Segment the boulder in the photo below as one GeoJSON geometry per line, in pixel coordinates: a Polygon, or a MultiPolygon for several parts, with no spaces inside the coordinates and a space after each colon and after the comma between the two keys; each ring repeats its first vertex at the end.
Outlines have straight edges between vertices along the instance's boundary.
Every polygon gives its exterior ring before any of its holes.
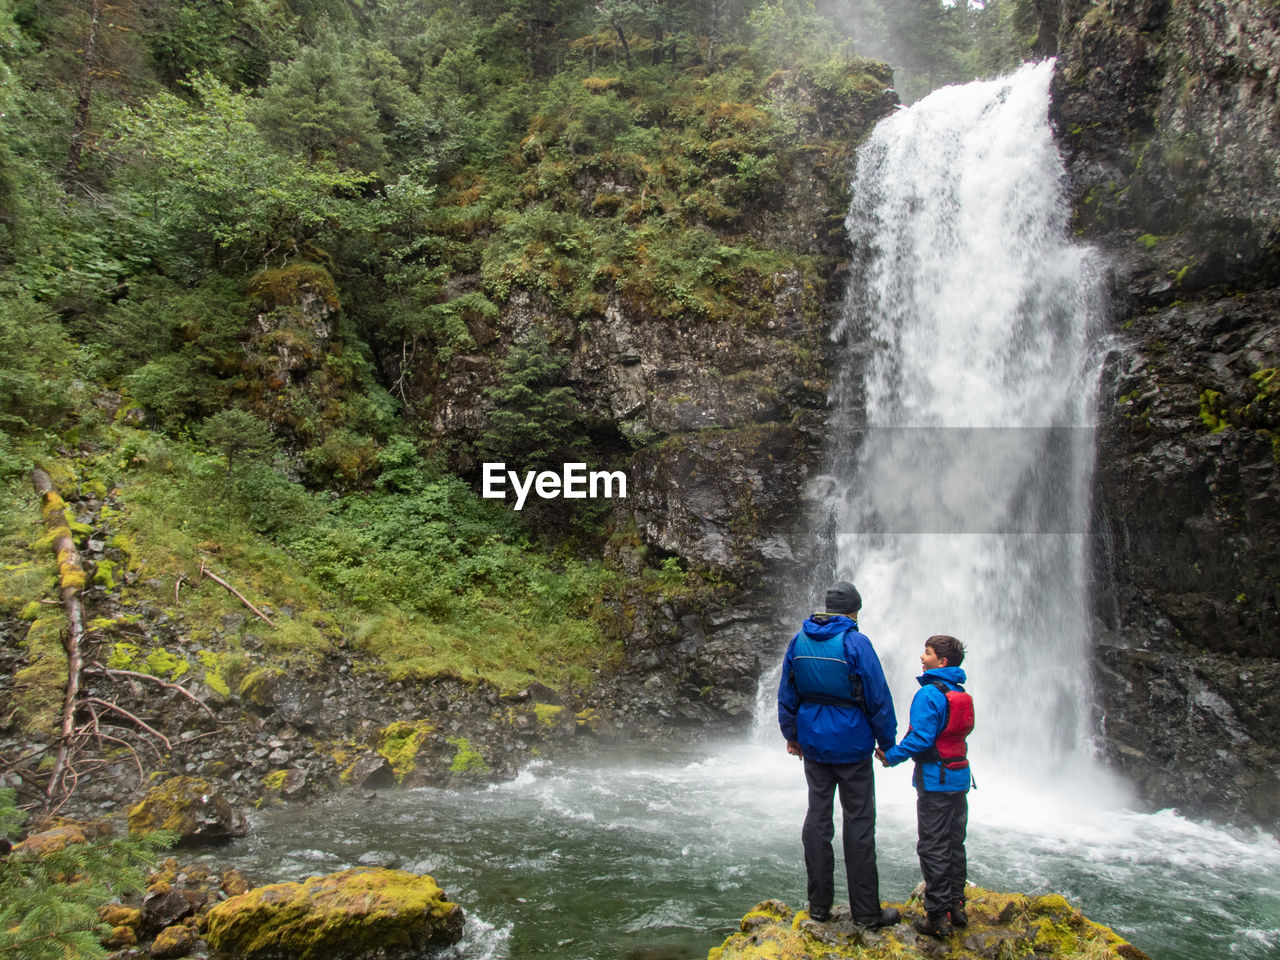
{"type": "Polygon", "coordinates": [[[224,843],[246,833],[245,817],[205,780],[177,776],[148,792],[141,802],[128,811],[129,833],[145,833],[162,830],[177,834],[180,847],[224,843]]]}
{"type": "Polygon", "coordinates": [[[189,955],[195,947],[196,941],[194,934],[189,927],[180,924],[164,928],[155,938],[150,948],[150,954],[153,960],[175,960],[189,955]]]}
{"type": "Polygon", "coordinates": [[[461,938],[464,915],[460,907],[446,899],[444,893],[429,876],[388,869],[357,868],[296,883],[283,883],[257,888],[218,904],[207,915],[206,939],[213,950],[246,960],[269,957],[284,960],[339,960],[373,955],[392,960],[418,958],[424,950],[453,944],[461,938]]]}
{"type": "Polygon", "coordinates": [[[1104,926],[1089,920],[1059,895],[1032,896],[991,892],[972,886],[967,891],[969,926],[941,940],[917,934],[911,923],[924,915],[918,901],[899,906],[904,916],[900,923],[875,932],[854,926],[847,910],[833,913],[830,922],[820,923],[774,899],[759,904],[742,919],[740,930],[708,953],[708,960],[761,960],[782,957],[822,957],[832,960],[880,956],[909,960],[946,957],[955,960],[998,960],[1011,956],[1033,956],[1041,960],[1062,960],[1086,956],[1099,960],[1149,960],[1147,955],[1104,926]]]}

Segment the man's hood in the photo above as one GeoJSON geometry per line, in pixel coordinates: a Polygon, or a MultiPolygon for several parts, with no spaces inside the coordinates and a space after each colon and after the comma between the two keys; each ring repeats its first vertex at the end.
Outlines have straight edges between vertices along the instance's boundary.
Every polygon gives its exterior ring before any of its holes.
{"type": "Polygon", "coordinates": [[[848,630],[857,628],[856,621],[845,615],[817,613],[805,620],[802,628],[805,634],[814,639],[821,640],[840,635],[848,630]]]}

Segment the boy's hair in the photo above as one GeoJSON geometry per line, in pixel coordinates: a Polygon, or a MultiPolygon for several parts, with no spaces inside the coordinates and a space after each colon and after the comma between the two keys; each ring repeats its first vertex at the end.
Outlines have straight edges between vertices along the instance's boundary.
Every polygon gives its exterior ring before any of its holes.
{"type": "Polygon", "coordinates": [[[962,643],[954,637],[946,635],[936,635],[928,638],[925,642],[925,646],[932,649],[939,659],[945,659],[948,666],[954,667],[962,664],[965,654],[965,649],[962,643]]]}

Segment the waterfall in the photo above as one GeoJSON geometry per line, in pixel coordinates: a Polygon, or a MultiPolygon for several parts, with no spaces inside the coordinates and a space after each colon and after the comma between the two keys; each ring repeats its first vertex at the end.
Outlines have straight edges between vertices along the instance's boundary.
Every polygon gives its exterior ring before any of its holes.
{"type": "Polygon", "coordinates": [[[1047,117],[1051,62],[1026,65],[1011,77],[943,89],[882,121],[859,151],[847,224],[854,248],[854,268],[835,337],[840,342],[827,470],[817,486],[834,530],[837,577],[853,580],[863,595],[862,627],[881,654],[904,728],[924,640],[934,633],[961,638],[980,723],[970,741],[977,774],[1032,776],[1070,763],[1090,768],[1087,541],[1099,332],[1103,299],[1093,252],[1069,242],[1062,168],[1047,117]]]}

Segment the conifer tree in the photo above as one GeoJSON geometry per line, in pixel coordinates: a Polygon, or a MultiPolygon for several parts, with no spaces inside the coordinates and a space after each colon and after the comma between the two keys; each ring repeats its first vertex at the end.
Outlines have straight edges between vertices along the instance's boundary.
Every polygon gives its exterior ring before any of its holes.
{"type": "MultiPolygon", "coordinates": [[[[172,842],[170,835],[153,834],[144,839],[114,840],[68,844],[61,849],[40,854],[21,848],[0,855],[0,958],[20,958],[24,960],[65,960],[70,957],[93,959],[107,956],[100,940],[111,931],[100,921],[97,908],[116,897],[144,889],[144,869],[156,863],[155,850],[172,842]]],[[[13,789],[0,789],[0,833],[7,841],[19,837],[26,816],[17,808],[13,789]]]]}

